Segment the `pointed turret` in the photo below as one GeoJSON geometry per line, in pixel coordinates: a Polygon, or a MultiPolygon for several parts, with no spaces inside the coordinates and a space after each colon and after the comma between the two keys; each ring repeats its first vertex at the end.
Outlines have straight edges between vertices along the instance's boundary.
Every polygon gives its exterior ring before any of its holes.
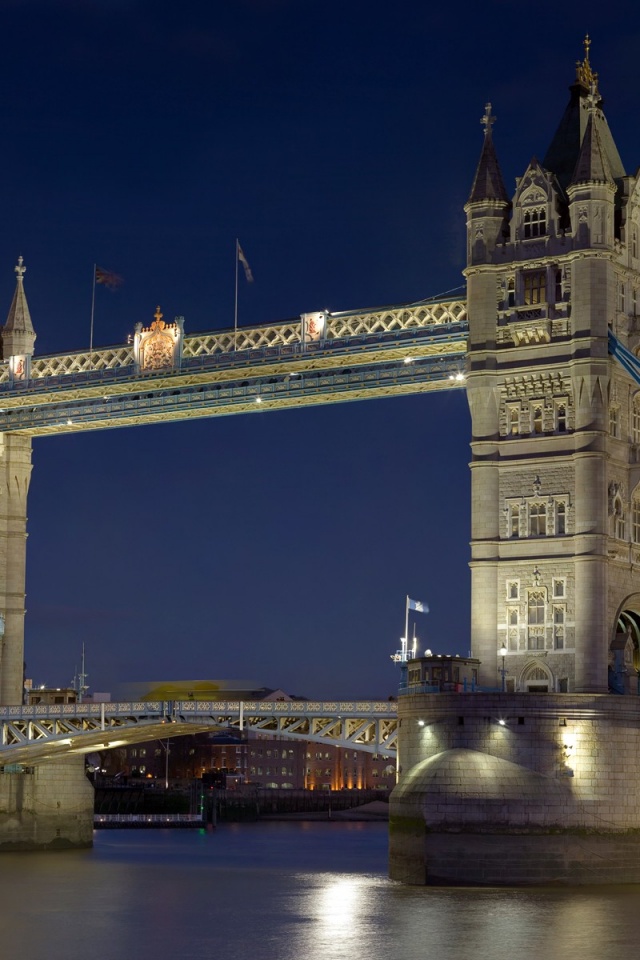
{"type": "Polygon", "coordinates": [[[492,138],[491,128],[496,119],[491,113],[491,104],[487,103],[485,107],[485,114],[481,121],[485,128],[485,137],[468,202],[469,203],[487,200],[496,200],[508,203],[509,199],[504,183],[492,138]]]}
{"type": "Polygon", "coordinates": [[[20,255],[15,271],[16,275],[16,288],[5,326],[2,330],[3,358],[9,361],[12,376],[21,379],[28,375],[28,368],[29,358],[33,355],[36,336],[33,326],[25,293],[23,280],[26,269],[23,265],[23,259],[20,255]]]}
{"type": "Polygon", "coordinates": [[[606,157],[611,177],[615,180],[625,177],[625,170],[602,109],[603,101],[598,89],[598,74],[593,72],[589,57],[590,42],[588,35],[584,40],[585,52],[585,59],[576,63],[576,80],[570,87],[570,100],[543,161],[544,168],[553,172],[564,191],[571,181],[577,164],[586,131],[593,113],[591,124],[597,132],[602,153],[606,157]]]}
{"type": "Polygon", "coordinates": [[[576,164],[569,186],[586,183],[608,183],[614,186],[614,180],[606,153],[603,147],[595,117],[595,108],[589,115],[585,132],[576,164]]]}
{"type": "Polygon", "coordinates": [[[484,142],[469,198],[464,208],[467,216],[468,239],[467,264],[489,262],[501,238],[507,233],[507,218],[510,205],[492,139],[491,128],[496,119],[491,112],[491,103],[485,105],[485,113],[481,120],[485,130],[484,142]]]}
{"type": "Polygon", "coordinates": [[[612,246],[614,239],[614,212],[616,185],[598,123],[598,101],[595,80],[591,80],[591,93],[585,99],[586,107],[589,112],[585,131],[573,174],[567,188],[573,236],[578,246],[612,246]]]}

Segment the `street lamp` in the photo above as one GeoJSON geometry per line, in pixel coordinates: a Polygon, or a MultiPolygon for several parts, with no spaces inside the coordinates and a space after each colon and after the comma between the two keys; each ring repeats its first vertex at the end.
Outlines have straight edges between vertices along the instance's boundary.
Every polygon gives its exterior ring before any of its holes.
{"type": "Polygon", "coordinates": [[[500,649],[499,653],[502,659],[502,666],[500,671],[501,675],[501,686],[502,692],[505,692],[505,679],[506,675],[505,664],[505,658],[508,652],[506,646],[503,644],[500,649]]]}
{"type": "Polygon", "coordinates": [[[170,740],[168,737],[165,744],[162,740],[158,741],[164,749],[165,753],[165,791],[169,790],[168,789],[169,781],[169,762],[170,744],[170,740]]]}

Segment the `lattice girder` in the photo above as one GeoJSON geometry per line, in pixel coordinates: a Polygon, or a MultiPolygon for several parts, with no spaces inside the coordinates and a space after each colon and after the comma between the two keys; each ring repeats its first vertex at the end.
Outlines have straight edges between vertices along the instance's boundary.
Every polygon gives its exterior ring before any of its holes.
{"type": "Polygon", "coordinates": [[[0,363],[0,432],[26,432],[35,436],[300,406],[382,396],[405,395],[461,385],[460,376],[466,353],[466,307],[463,300],[387,308],[377,311],[328,314],[324,339],[302,343],[300,320],[236,331],[228,330],[184,337],[182,355],[176,366],[142,372],[136,364],[134,346],[127,345],[80,353],[33,358],[30,381],[10,382],[8,363],[0,363]]]}
{"type": "Polygon", "coordinates": [[[233,726],[271,732],[278,736],[333,744],[394,757],[397,732],[396,703],[386,701],[322,702],[294,701],[189,701],[144,701],[108,704],[73,704],[0,707],[0,764],[18,764],[31,765],[64,756],[84,754],[98,750],[233,726]]]}

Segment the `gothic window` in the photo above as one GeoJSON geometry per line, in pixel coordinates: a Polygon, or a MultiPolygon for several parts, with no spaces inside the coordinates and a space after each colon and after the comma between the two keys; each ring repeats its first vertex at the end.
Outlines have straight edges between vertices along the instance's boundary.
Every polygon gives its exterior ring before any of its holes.
{"type": "Polygon", "coordinates": [[[546,235],[546,211],[543,207],[538,209],[528,210],[524,213],[523,221],[524,231],[524,239],[541,236],[546,235]]]}
{"type": "Polygon", "coordinates": [[[530,536],[546,536],[546,505],[543,503],[532,503],[529,510],[530,524],[530,536]]]}
{"type": "Polygon", "coordinates": [[[567,408],[565,403],[559,403],[556,408],[556,428],[558,432],[567,432],[567,408]]]}
{"type": "Polygon", "coordinates": [[[507,583],[507,595],[509,599],[519,599],[519,585],[518,581],[512,581],[507,583]]]}
{"type": "Polygon", "coordinates": [[[626,299],[625,294],[625,284],[621,283],[619,287],[619,311],[624,313],[625,309],[625,303],[626,299]]]}
{"type": "Polygon", "coordinates": [[[555,531],[557,535],[566,535],[566,504],[562,501],[557,503],[556,508],[556,520],[555,531]]]}
{"type": "Polygon", "coordinates": [[[528,601],[528,622],[529,626],[543,625],[545,620],[545,606],[543,593],[539,591],[533,591],[529,594],[528,601]]]}
{"type": "Polygon", "coordinates": [[[515,304],[515,281],[514,277],[509,277],[507,285],[507,305],[512,308],[515,304]]]}
{"type": "Polygon", "coordinates": [[[563,607],[559,606],[554,606],[553,611],[553,621],[556,626],[560,625],[564,625],[565,617],[565,612],[563,607]]]}
{"type": "Polygon", "coordinates": [[[508,611],[508,622],[509,626],[518,626],[518,607],[514,608],[510,608],[508,611]]]}
{"type": "Polygon", "coordinates": [[[519,407],[509,407],[509,433],[512,435],[517,435],[520,431],[520,412],[519,407]]]}
{"type": "Polygon", "coordinates": [[[554,271],[555,283],[555,294],[554,298],[556,303],[560,303],[562,300],[562,272],[559,268],[554,271]]]}
{"type": "Polygon", "coordinates": [[[536,633],[534,634],[530,634],[528,638],[528,650],[544,650],[544,635],[540,633],[536,633]]]}
{"type": "Polygon", "coordinates": [[[564,640],[564,627],[555,627],[554,630],[554,648],[557,650],[563,650],[565,645],[564,640]]]}
{"type": "Polygon", "coordinates": [[[524,305],[536,305],[546,301],[546,271],[529,271],[524,274],[524,305]]]}
{"type": "Polygon", "coordinates": [[[532,432],[536,434],[541,434],[543,431],[543,409],[542,405],[537,405],[532,407],[532,432]]]}
{"type": "Polygon", "coordinates": [[[632,504],[632,540],[635,544],[640,543],[640,499],[634,497],[632,504]]]}
{"type": "Polygon", "coordinates": [[[512,504],[510,510],[510,515],[509,536],[513,538],[520,536],[520,504],[512,504]]]}
{"type": "Polygon", "coordinates": [[[614,536],[619,539],[625,539],[625,520],[623,504],[620,498],[616,497],[614,504],[614,536]]]}
{"type": "Polygon", "coordinates": [[[632,440],[634,444],[640,444],[640,396],[636,395],[633,402],[632,417],[632,440]]]}
{"type": "Polygon", "coordinates": [[[558,579],[554,578],[553,583],[553,594],[554,598],[566,597],[566,590],[565,581],[562,579],[558,579]]]}
{"type": "Polygon", "coordinates": [[[619,438],[620,420],[620,411],[618,405],[611,405],[609,409],[609,431],[612,437],[619,438]]]}

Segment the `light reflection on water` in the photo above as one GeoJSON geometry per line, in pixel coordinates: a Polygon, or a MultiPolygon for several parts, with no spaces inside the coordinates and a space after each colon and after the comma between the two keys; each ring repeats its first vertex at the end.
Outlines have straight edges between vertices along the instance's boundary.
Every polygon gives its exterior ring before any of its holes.
{"type": "Polygon", "coordinates": [[[428,888],[404,887],[386,879],[387,834],[385,824],[265,823],[221,826],[217,831],[106,831],[97,833],[95,850],[51,855],[0,855],[0,957],[21,960],[218,960],[509,960],[624,960],[636,955],[640,928],[640,887],[502,889],[428,888]]]}

